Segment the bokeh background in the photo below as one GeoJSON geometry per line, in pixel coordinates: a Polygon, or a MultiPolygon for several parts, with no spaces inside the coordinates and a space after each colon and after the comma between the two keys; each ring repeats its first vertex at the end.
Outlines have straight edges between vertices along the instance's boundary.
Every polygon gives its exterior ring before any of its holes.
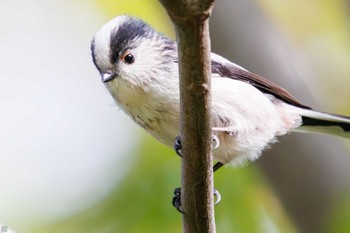
{"type": "MultiPolygon", "coordinates": [[[[180,185],[180,160],[171,149],[165,147],[136,127],[115,104],[104,87],[90,57],[90,41],[98,28],[116,15],[126,13],[141,17],[166,35],[175,38],[171,22],[159,2],[154,0],[78,0],[74,1],[42,0],[0,0],[0,108],[0,223],[19,233],[74,232],[181,232],[181,215],[171,206],[172,190],[180,185]]],[[[211,21],[212,50],[249,69],[282,85],[303,102],[321,110],[350,115],[350,2],[346,0],[318,1],[283,0],[217,0],[211,21]]],[[[215,173],[215,185],[224,199],[215,208],[217,232],[264,233],[295,233],[350,232],[350,158],[348,141],[323,135],[294,134],[282,138],[256,162],[239,169],[227,168],[215,173]]]]}

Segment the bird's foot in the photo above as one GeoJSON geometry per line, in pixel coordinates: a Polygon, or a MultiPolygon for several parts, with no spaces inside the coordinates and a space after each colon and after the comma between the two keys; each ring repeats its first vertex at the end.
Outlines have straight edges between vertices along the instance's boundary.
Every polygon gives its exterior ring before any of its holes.
{"type": "MultiPolygon", "coordinates": [[[[175,147],[173,147],[177,155],[180,155],[178,156],[182,157],[181,150],[182,149],[181,142],[181,137],[179,134],[175,139],[174,146],[175,147]]],[[[211,138],[212,144],[212,148],[213,150],[218,148],[220,145],[220,141],[218,137],[216,135],[212,134],[211,138]]]]}
{"type": "MultiPolygon", "coordinates": [[[[181,138],[179,134],[175,139],[174,146],[175,147],[173,147],[177,155],[178,155],[182,158],[183,157],[181,153],[181,147],[182,149],[181,142],[181,138]]],[[[212,140],[212,149],[216,149],[220,146],[220,142],[219,138],[215,135],[214,134],[211,136],[212,140]]],[[[224,165],[218,161],[213,167],[213,171],[215,172],[216,171],[224,165]]]]}
{"type": "MultiPolygon", "coordinates": [[[[181,188],[175,188],[174,193],[174,197],[173,195],[172,202],[173,206],[177,209],[177,211],[183,214],[185,213],[182,208],[181,197],[181,188]]],[[[221,196],[218,190],[214,189],[214,195],[216,198],[214,205],[217,205],[221,200],[221,196]]]]}
{"type": "Polygon", "coordinates": [[[177,155],[180,155],[178,156],[182,157],[181,150],[182,146],[181,145],[181,137],[179,134],[175,139],[174,146],[175,147],[173,147],[177,155]]]}

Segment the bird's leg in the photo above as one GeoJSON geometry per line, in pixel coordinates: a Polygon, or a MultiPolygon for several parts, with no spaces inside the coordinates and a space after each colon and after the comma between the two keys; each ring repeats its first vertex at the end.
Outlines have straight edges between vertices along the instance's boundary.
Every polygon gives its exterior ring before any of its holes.
{"type": "MultiPolygon", "coordinates": [[[[229,136],[233,136],[237,134],[236,133],[232,128],[233,127],[213,127],[212,130],[214,132],[219,132],[217,133],[223,132],[229,135],[229,136]]],[[[223,165],[222,163],[218,162],[213,166],[213,170],[214,172],[221,168],[223,165]]],[[[219,147],[220,143],[219,139],[215,136],[217,140],[218,143],[216,147],[213,147],[214,149],[218,147],[219,147]]]]}
{"type": "Polygon", "coordinates": [[[233,127],[213,127],[212,130],[214,132],[218,132],[218,133],[222,132],[228,134],[229,136],[233,136],[237,134],[236,133],[233,129],[233,127]]]}
{"type": "MultiPolygon", "coordinates": [[[[177,155],[180,155],[178,156],[183,157],[181,153],[181,137],[179,134],[175,139],[174,146],[175,147],[173,147],[177,155]]],[[[215,135],[214,134],[211,136],[212,140],[212,148],[213,150],[218,148],[220,146],[220,142],[219,138],[215,135]]],[[[213,167],[213,171],[215,172],[216,171],[224,165],[218,161],[213,167]]]]}
{"type": "MultiPolygon", "coordinates": [[[[184,212],[181,206],[181,188],[175,188],[174,193],[174,195],[172,199],[172,203],[175,208],[181,213],[184,214],[184,212]]],[[[177,155],[180,155],[178,156],[183,157],[181,153],[181,136],[179,135],[175,138],[174,149],[177,155]]],[[[219,138],[215,135],[214,134],[211,136],[212,144],[212,149],[215,149],[219,147],[220,146],[220,142],[219,138]]],[[[219,203],[221,199],[221,196],[218,190],[214,189],[214,195],[216,198],[215,205],[219,203]]],[[[214,172],[223,166],[223,164],[219,162],[217,162],[213,167],[213,172],[214,172]]]]}
{"type": "MultiPolygon", "coordinates": [[[[175,188],[174,193],[174,195],[172,199],[172,203],[173,205],[178,211],[179,212],[183,214],[185,213],[182,208],[181,197],[181,188],[175,188]]],[[[214,195],[216,198],[214,205],[217,205],[221,200],[221,196],[218,190],[214,189],[214,195]]]]}
{"type": "Polygon", "coordinates": [[[223,166],[224,165],[220,162],[217,162],[213,167],[213,172],[215,172],[223,166]]]}

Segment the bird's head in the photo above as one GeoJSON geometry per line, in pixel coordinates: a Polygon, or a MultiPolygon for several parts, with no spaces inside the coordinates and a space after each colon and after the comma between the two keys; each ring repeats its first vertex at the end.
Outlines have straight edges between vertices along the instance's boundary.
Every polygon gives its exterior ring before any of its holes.
{"type": "Polygon", "coordinates": [[[174,41],[170,40],[141,20],[130,16],[122,15],[111,20],[99,29],[92,40],[91,49],[93,61],[101,75],[102,81],[108,85],[121,79],[135,85],[146,85],[154,79],[158,77],[164,77],[170,70],[173,64],[177,61],[176,44],[174,41]]]}

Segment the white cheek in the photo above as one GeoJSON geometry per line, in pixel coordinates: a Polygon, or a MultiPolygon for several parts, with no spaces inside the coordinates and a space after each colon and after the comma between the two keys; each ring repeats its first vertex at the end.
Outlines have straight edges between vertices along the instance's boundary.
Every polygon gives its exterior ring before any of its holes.
{"type": "Polygon", "coordinates": [[[120,16],[113,19],[101,27],[96,33],[94,37],[94,52],[98,66],[101,69],[110,69],[111,65],[109,57],[110,53],[110,44],[111,32],[126,20],[128,18],[124,16],[120,16]]]}

